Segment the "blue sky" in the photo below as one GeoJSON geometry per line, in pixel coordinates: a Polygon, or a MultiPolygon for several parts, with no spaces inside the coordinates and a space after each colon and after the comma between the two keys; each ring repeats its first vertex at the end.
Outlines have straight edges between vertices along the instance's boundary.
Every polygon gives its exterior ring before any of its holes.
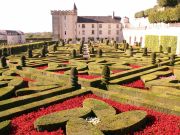
{"type": "Polygon", "coordinates": [[[135,12],[149,8],[153,7],[157,2],[157,0],[0,0],[0,29],[4,29],[21,30],[25,32],[51,32],[52,30],[52,20],[50,12],[52,10],[65,10],[72,9],[73,7],[73,3],[75,2],[77,6],[78,10],[78,15],[96,16],[100,15],[104,16],[108,15],[112,15],[113,11],[115,11],[115,15],[123,17],[126,16],[130,17],[131,21],[133,20],[134,14],[135,12]]]}

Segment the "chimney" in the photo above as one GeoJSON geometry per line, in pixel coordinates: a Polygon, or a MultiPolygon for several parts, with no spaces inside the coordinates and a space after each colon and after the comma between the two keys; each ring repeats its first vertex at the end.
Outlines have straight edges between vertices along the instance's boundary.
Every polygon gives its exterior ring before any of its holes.
{"type": "Polygon", "coordinates": [[[115,17],[115,12],[113,10],[113,14],[112,19],[116,18],[115,17]]]}

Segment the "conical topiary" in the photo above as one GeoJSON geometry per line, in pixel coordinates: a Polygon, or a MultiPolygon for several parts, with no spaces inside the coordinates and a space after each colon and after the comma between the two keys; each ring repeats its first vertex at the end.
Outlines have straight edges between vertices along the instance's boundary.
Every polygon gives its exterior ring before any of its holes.
{"type": "Polygon", "coordinates": [[[46,57],[46,49],[43,47],[41,51],[41,57],[46,57]]]}
{"type": "Polygon", "coordinates": [[[6,57],[4,56],[3,56],[1,58],[1,64],[0,62],[1,66],[0,64],[1,68],[3,68],[7,67],[6,57]]]}
{"type": "Polygon", "coordinates": [[[170,57],[170,66],[174,66],[175,60],[175,56],[176,58],[175,54],[172,54],[170,57]]]}
{"type": "Polygon", "coordinates": [[[99,49],[98,52],[98,57],[102,57],[103,51],[102,53],[102,49],[99,49]]]}
{"type": "Polygon", "coordinates": [[[117,50],[118,48],[118,44],[114,44],[115,49],[117,50]]]}
{"type": "Polygon", "coordinates": [[[168,53],[171,53],[171,47],[168,47],[167,50],[168,53]]]}
{"type": "Polygon", "coordinates": [[[102,81],[101,79],[102,83],[101,82],[102,89],[108,90],[107,89],[107,85],[109,84],[110,76],[110,69],[106,64],[103,68],[102,73],[102,81]]]}
{"type": "Polygon", "coordinates": [[[33,56],[32,51],[33,50],[29,48],[27,51],[28,54],[28,58],[32,58],[33,56]]]}
{"type": "Polygon", "coordinates": [[[163,48],[161,44],[159,47],[160,54],[161,53],[163,53],[163,48]]]}
{"type": "Polygon", "coordinates": [[[133,56],[133,47],[131,45],[130,50],[130,56],[133,56]]]}
{"type": "Polygon", "coordinates": [[[76,58],[76,50],[74,48],[72,51],[72,58],[76,58]]]}
{"type": "Polygon", "coordinates": [[[91,49],[91,53],[94,54],[95,53],[94,48],[93,46],[91,49]]]}
{"type": "Polygon", "coordinates": [[[53,52],[56,52],[57,50],[57,46],[59,45],[56,44],[54,45],[53,46],[53,52]]]}
{"type": "Polygon", "coordinates": [[[109,40],[107,38],[106,43],[106,45],[109,45],[109,40]]]}
{"type": "Polygon", "coordinates": [[[143,50],[143,56],[147,56],[148,52],[147,53],[147,48],[146,46],[143,50]]]}
{"type": "Polygon", "coordinates": [[[25,67],[26,65],[26,58],[23,54],[23,56],[21,56],[20,62],[20,66],[25,67]]]}
{"type": "Polygon", "coordinates": [[[151,61],[152,59],[151,63],[154,64],[156,63],[156,53],[154,52],[152,52],[151,57],[151,61]]]}
{"type": "Polygon", "coordinates": [[[78,70],[75,68],[77,67],[73,67],[71,70],[71,78],[70,76],[71,85],[72,87],[79,88],[80,86],[78,83],[78,70]]]}

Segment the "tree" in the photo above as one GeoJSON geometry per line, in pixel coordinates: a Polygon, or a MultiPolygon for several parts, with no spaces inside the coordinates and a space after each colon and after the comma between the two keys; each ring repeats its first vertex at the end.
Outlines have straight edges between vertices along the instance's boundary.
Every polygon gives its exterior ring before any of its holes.
{"type": "Polygon", "coordinates": [[[5,68],[7,66],[6,57],[4,56],[2,56],[0,60],[2,60],[0,62],[2,63],[0,63],[2,68],[5,68]]]}
{"type": "Polygon", "coordinates": [[[70,75],[71,86],[76,88],[80,88],[80,85],[78,83],[78,69],[77,71],[76,67],[73,67],[71,70],[71,77],[70,75]]]}
{"type": "Polygon", "coordinates": [[[110,69],[106,64],[103,68],[102,73],[102,81],[101,79],[102,83],[101,84],[103,89],[107,90],[107,85],[109,84],[110,76],[110,69]]]}
{"type": "Polygon", "coordinates": [[[162,7],[167,7],[168,6],[173,7],[177,5],[178,4],[178,0],[157,0],[158,5],[162,7]]]}

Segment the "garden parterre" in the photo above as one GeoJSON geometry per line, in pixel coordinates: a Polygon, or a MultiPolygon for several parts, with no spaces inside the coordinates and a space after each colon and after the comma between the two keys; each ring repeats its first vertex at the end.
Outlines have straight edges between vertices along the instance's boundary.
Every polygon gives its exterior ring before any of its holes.
{"type": "MultiPolygon", "coordinates": [[[[8,55],[6,58],[9,62],[5,67],[1,67],[0,72],[1,76],[0,77],[0,106],[1,110],[0,115],[1,122],[7,120],[11,119],[11,124],[0,124],[0,133],[9,133],[4,128],[10,129],[10,134],[65,134],[71,132],[71,128],[69,126],[77,122],[82,126],[84,122],[94,133],[98,130],[98,134],[111,134],[105,130],[99,131],[100,127],[95,127],[90,125],[84,121],[85,119],[80,118],[67,124],[68,128],[65,128],[66,124],[64,124],[56,130],[38,132],[33,125],[36,120],[41,116],[55,112],[81,107],[82,107],[83,101],[88,98],[99,99],[104,101],[116,109],[117,114],[117,118],[122,118],[118,114],[133,110],[143,110],[147,112],[146,121],[143,125],[139,124],[125,133],[132,134],[178,134],[180,125],[180,105],[179,90],[180,88],[178,75],[180,58],[176,57],[173,64],[170,58],[171,54],[165,54],[157,52],[157,56],[162,62],[153,64],[152,63],[149,50],[147,56],[143,56],[143,50],[135,46],[131,57],[129,53],[125,53],[123,46],[119,45],[118,49],[111,45],[102,44],[94,46],[95,54],[90,54],[90,59],[83,59],[79,51],[79,45],[57,45],[57,50],[51,50],[51,48],[54,44],[41,44],[33,48],[33,54],[30,59],[25,51],[27,49],[22,47],[22,52],[14,57],[8,55]],[[102,73],[104,66],[108,66],[110,70],[109,73],[103,72],[102,73]],[[76,56],[72,57],[71,50],[76,48],[76,56]],[[72,73],[71,68],[76,66],[77,72],[72,73]],[[97,54],[100,47],[103,51],[101,55],[97,54]],[[20,59],[22,55],[26,56],[25,62],[20,59]],[[44,46],[44,51],[40,49],[44,46]]],[[[95,114],[89,114],[93,116],[95,114]]],[[[115,131],[111,132],[115,134],[115,131]]],[[[72,127],[72,132],[74,131],[72,127]]]]}

